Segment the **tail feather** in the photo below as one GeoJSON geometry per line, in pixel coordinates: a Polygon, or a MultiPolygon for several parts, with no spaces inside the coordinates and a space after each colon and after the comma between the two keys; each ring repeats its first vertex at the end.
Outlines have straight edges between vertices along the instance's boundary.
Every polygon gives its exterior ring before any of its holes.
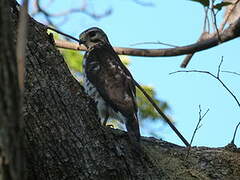
{"type": "Polygon", "coordinates": [[[140,146],[140,133],[139,125],[137,116],[134,114],[132,117],[127,119],[126,122],[126,128],[128,132],[129,139],[132,144],[139,144],[138,146],[140,146]]]}

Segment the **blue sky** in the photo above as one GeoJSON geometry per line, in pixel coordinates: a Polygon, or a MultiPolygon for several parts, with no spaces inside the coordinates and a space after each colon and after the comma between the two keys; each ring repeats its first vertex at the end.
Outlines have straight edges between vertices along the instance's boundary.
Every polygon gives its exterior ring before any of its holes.
{"type": "MultiPolygon", "coordinates": [[[[211,77],[205,74],[191,73],[180,73],[169,76],[169,73],[180,69],[179,66],[185,56],[179,56],[177,57],[130,57],[132,63],[130,67],[130,70],[137,81],[143,84],[154,86],[160,99],[168,102],[172,110],[167,113],[176,121],[176,126],[185,137],[190,141],[194,129],[198,121],[199,105],[200,103],[203,113],[209,108],[210,110],[202,122],[202,126],[198,131],[192,145],[217,147],[226,145],[231,141],[235,127],[240,120],[240,108],[229,93],[222,87],[220,83],[211,77]]],[[[156,2],[152,1],[155,5],[151,7],[145,7],[128,0],[96,1],[90,0],[89,9],[98,12],[102,12],[107,8],[112,7],[113,11],[112,15],[97,21],[83,14],[73,14],[69,16],[67,21],[59,28],[64,32],[76,37],[84,30],[93,26],[97,26],[103,29],[107,34],[113,46],[131,47],[131,44],[142,42],[154,42],[159,41],[180,46],[189,44],[195,42],[201,34],[204,16],[203,9],[199,4],[186,0],[174,0],[168,1],[160,0],[156,2]]],[[[222,55],[224,59],[222,66],[222,70],[234,71],[240,73],[239,48],[240,40],[237,39],[223,44],[217,47],[195,54],[187,69],[206,70],[216,74],[222,55]]],[[[240,101],[240,76],[225,73],[221,73],[221,78],[240,101]]],[[[67,8],[78,7],[78,0],[69,0],[55,3],[48,7],[50,11],[58,12],[67,8]]],[[[159,135],[165,140],[182,145],[179,139],[167,125],[159,129],[159,135]]],[[[139,45],[133,47],[140,48],[165,48],[165,46],[159,45],[139,45]]],[[[161,125],[155,124],[147,124],[146,127],[157,129],[161,125]]],[[[236,138],[236,144],[240,147],[240,130],[236,138]]],[[[41,16],[35,17],[39,21],[44,22],[41,16]]],[[[148,136],[147,131],[142,131],[142,135],[148,136]]],[[[55,22],[60,22],[63,20],[57,18],[55,22]]],[[[219,14],[219,21],[223,15],[219,14]]]]}

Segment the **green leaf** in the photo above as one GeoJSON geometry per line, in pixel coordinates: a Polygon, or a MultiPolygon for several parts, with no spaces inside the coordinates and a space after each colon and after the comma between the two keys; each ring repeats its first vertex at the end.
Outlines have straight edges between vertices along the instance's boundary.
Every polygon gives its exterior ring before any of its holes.
{"type": "Polygon", "coordinates": [[[123,63],[126,67],[127,66],[131,63],[129,57],[130,56],[122,55],[118,55],[120,59],[123,63]]]}
{"type": "Polygon", "coordinates": [[[60,51],[64,57],[64,59],[67,64],[69,68],[77,72],[82,72],[82,65],[83,55],[78,52],[79,51],[62,49],[60,51]]]}
{"type": "Polygon", "coordinates": [[[219,3],[213,6],[213,8],[214,8],[220,11],[222,8],[231,4],[233,3],[230,2],[223,2],[219,3]]]}
{"type": "MultiPolygon", "coordinates": [[[[139,89],[137,89],[137,102],[139,109],[139,116],[141,120],[143,120],[149,118],[153,120],[159,119],[161,118],[159,114],[155,110],[151,103],[149,102],[139,89]]],[[[163,112],[170,109],[167,103],[159,100],[156,96],[156,93],[154,87],[143,85],[142,86],[144,89],[150,96],[154,101],[160,108],[163,112]]]]}
{"type": "Polygon", "coordinates": [[[197,2],[204,6],[204,7],[208,7],[209,5],[209,0],[191,0],[189,1],[197,2]]]}

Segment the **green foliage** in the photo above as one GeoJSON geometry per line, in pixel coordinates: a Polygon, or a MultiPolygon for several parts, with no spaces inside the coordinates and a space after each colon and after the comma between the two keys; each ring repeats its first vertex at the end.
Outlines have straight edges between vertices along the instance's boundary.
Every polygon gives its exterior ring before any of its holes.
{"type": "Polygon", "coordinates": [[[128,56],[124,55],[119,55],[119,57],[125,66],[128,66],[130,64],[130,60],[128,56]]]}
{"type": "MultiPolygon", "coordinates": [[[[159,119],[160,118],[158,112],[157,113],[151,104],[142,93],[138,88],[137,90],[137,103],[138,103],[140,119],[144,119],[149,118],[153,120],[159,119]]],[[[165,102],[163,102],[158,99],[157,100],[156,93],[154,87],[143,85],[144,90],[149,94],[154,101],[160,108],[163,112],[170,109],[167,103],[165,102]]]]}
{"type": "Polygon", "coordinates": [[[218,3],[212,7],[220,11],[222,8],[231,4],[233,3],[230,2],[220,2],[222,3],[218,3]]]}
{"type": "Polygon", "coordinates": [[[191,0],[189,1],[197,2],[204,6],[204,7],[208,7],[209,5],[209,0],[191,0]]]}
{"type": "Polygon", "coordinates": [[[74,50],[70,50],[62,49],[60,51],[62,54],[65,60],[65,61],[70,69],[75,71],[78,72],[82,72],[82,65],[83,55],[78,52],[74,50]]]}

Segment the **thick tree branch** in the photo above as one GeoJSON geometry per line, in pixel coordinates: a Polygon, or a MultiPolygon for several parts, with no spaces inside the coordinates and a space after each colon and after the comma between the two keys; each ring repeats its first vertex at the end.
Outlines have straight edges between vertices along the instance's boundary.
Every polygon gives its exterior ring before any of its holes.
{"type": "MultiPolygon", "coordinates": [[[[231,25],[225,30],[224,31],[219,33],[219,36],[216,34],[213,36],[206,39],[190,45],[173,48],[159,49],[142,49],[130,48],[118,47],[114,47],[114,49],[118,54],[135,56],[156,57],[165,57],[182,55],[189,54],[200,51],[208,49],[216,46],[220,44],[231,40],[236,38],[240,36],[240,17],[236,22],[231,25]],[[221,42],[219,42],[219,38],[220,36],[221,42]]],[[[63,48],[77,50],[86,51],[86,48],[75,43],[65,41],[61,40],[55,40],[56,46],[60,48],[63,48]]]]}

